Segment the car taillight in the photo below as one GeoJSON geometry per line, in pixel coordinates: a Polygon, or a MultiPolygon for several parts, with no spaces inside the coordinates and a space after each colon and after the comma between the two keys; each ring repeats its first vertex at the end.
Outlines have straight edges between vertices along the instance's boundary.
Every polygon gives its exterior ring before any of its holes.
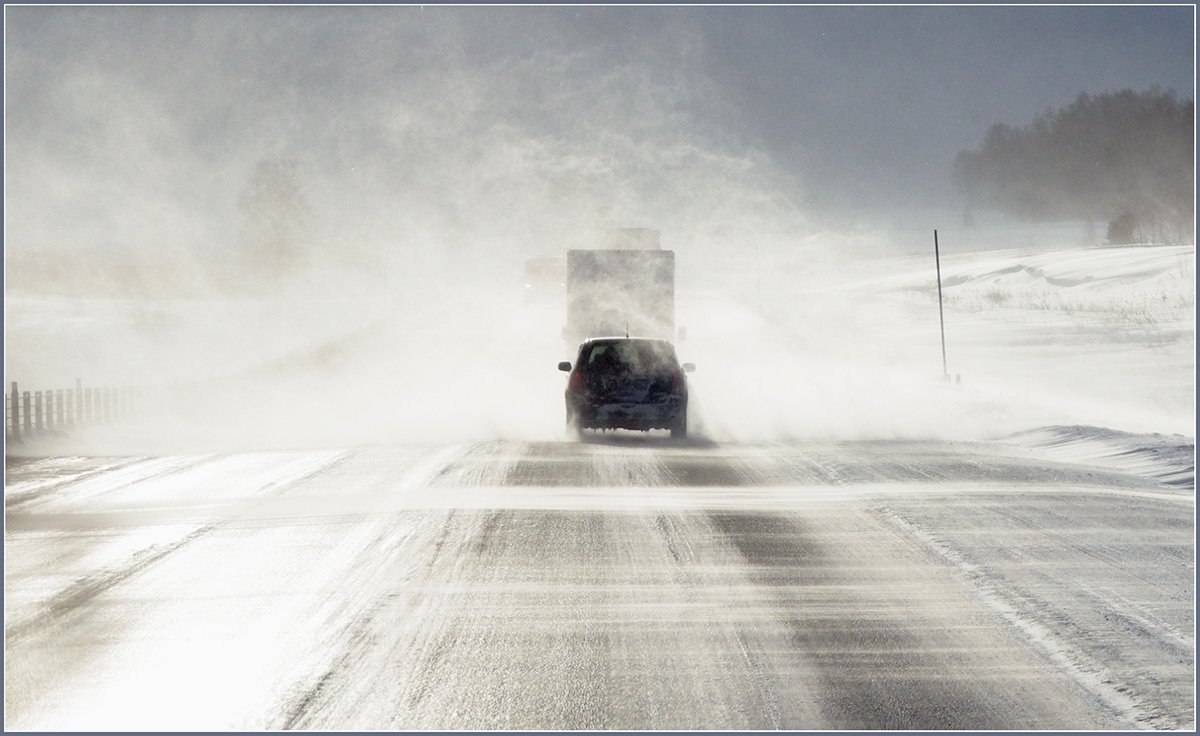
{"type": "Polygon", "coordinates": [[[573,393],[583,393],[585,389],[583,375],[578,369],[570,373],[567,390],[573,393]]]}
{"type": "Polygon", "coordinates": [[[684,387],[684,379],[682,371],[676,369],[672,374],[672,393],[682,393],[684,387]]]}

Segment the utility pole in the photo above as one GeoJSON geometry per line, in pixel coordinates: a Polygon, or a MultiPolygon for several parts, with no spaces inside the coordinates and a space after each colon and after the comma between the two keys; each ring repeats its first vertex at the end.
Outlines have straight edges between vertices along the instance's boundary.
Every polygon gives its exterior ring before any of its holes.
{"type": "Polygon", "coordinates": [[[934,229],[935,259],[937,274],[939,313],[939,318],[941,333],[941,343],[943,363],[943,379],[949,381],[949,374],[947,368],[946,351],[942,297],[942,288],[940,272],[940,259],[937,229],[934,229]]]}

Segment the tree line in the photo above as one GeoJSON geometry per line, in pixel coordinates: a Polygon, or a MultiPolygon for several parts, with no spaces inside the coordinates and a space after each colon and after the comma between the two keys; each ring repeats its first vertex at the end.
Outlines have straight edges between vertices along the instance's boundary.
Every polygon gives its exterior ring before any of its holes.
{"type": "Polygon", "coordinates": [[[1037,222],[1076,220],[1108,222],[1107,240],[1111,243],[1194,242],[1194,100],[1178,98],[1175,92],[1155,88],[1145,92],[1126,90],[1097,95],[1082,94],[1065,108],[1047,110],[1026,126],[992,125],[978,150],[962,150],[954,161],[954,184],[966,197],[968,218],[975,208],[989,208],[1037,222]]]}

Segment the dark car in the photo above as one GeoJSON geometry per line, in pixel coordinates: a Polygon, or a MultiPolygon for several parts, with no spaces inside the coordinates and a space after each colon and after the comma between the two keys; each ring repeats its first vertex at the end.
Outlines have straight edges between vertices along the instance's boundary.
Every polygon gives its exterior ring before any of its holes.
{"type": "Polygon", "coordinates": [[[688,393],[685,373],[695,370],[691,363],[679,364],[673,345],[664,339],[609,337],[589,339],[581,343],[575,363],[560,362],[558,368],[570,373],[565,394],[567,428],[573,431],[584,429],[628,429],[635,430],[668,429],[673,437],[686,437],[688,393]]]}

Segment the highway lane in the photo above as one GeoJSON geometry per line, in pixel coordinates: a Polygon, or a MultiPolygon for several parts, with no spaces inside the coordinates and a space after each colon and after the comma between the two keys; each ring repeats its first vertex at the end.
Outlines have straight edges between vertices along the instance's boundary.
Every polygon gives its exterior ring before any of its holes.
{"type": "Polygon", "coordinates": [[[1051,460],[993,443],[898,441],[727,445],[630,434],[567,442],[513,442],[165,457],[9,461],[6,485],[5,726],[15,729],[1076,729],[1183,728],[1194,726],[1194,492],[1126,474],[1051,460]]]}

